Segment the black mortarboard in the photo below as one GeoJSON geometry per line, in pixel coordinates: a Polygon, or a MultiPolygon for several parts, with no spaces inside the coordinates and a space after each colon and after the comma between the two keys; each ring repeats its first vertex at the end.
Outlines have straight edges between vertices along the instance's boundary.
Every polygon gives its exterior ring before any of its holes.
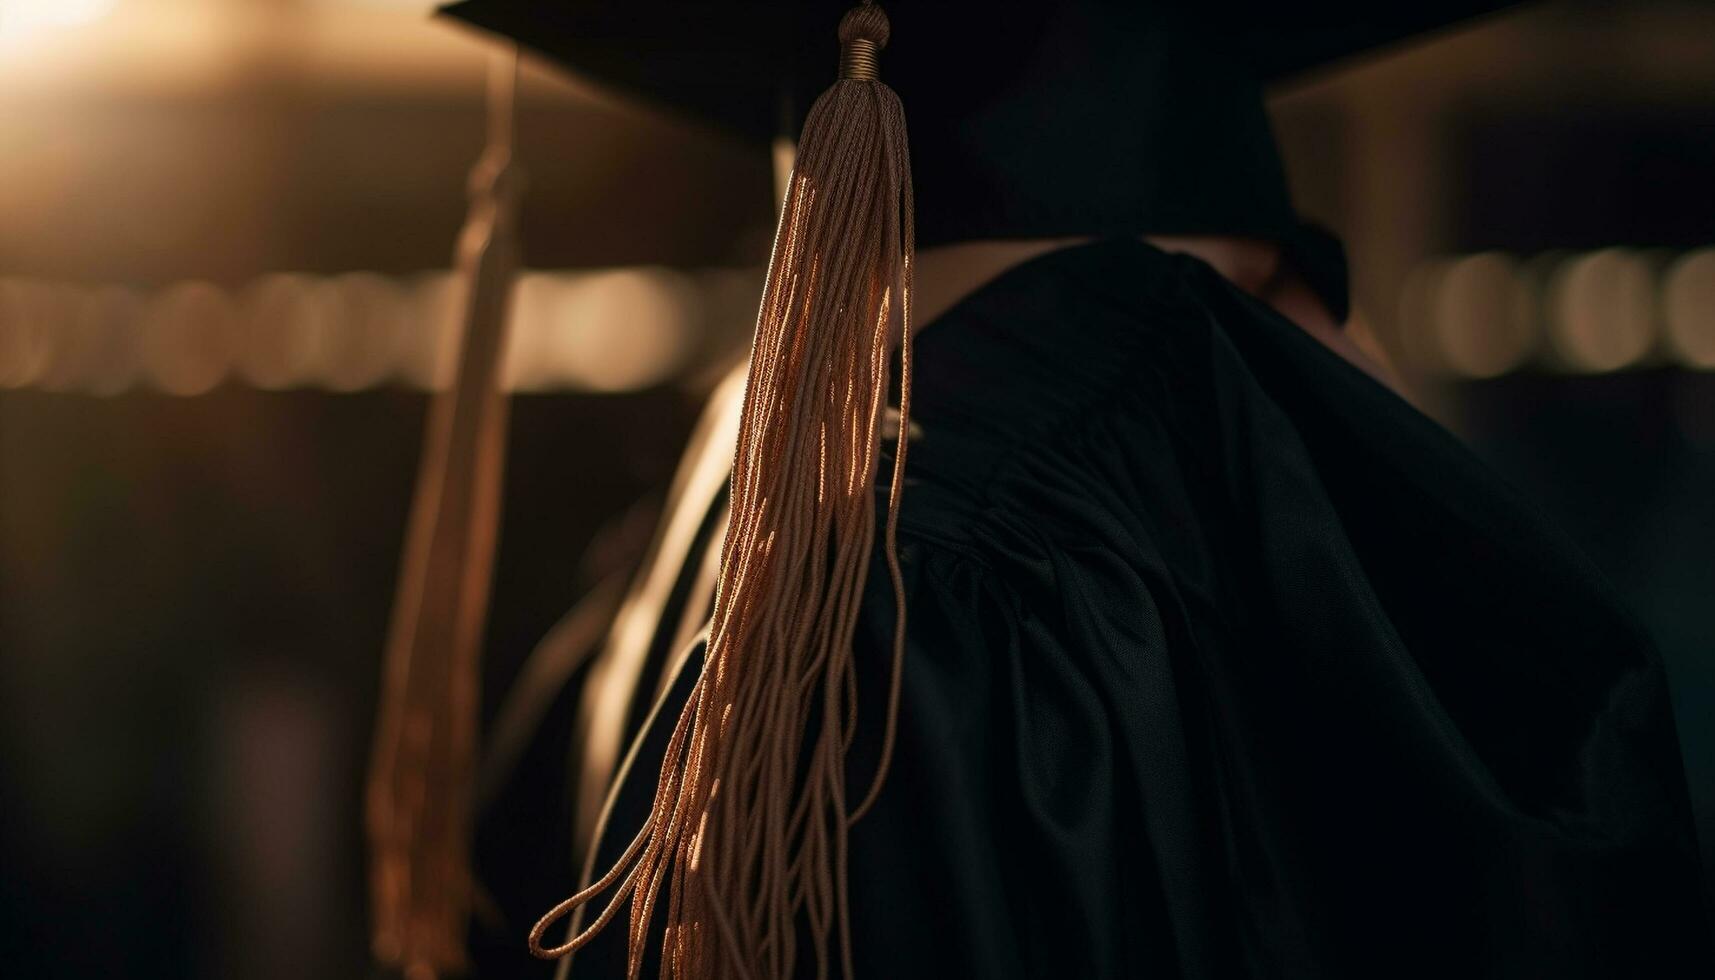
{"type": "MultiPolygon", "coordinates": [[[[917,242],[925,247],[959,240],[1155,234],[1232,234],[1280,241],[1341,320],[1345,312],[1344,262],[1336,241],[1307,231],[1294,212],[1262,100],[1262,87],[1508,4],[1505,0],[1273,3],[1256,0],[1067,0],[1021,4],[946,0],[898,0],[887,8],[895,29],[883,57],[883,73],[908,109],[917,200],[917,242]]],[[[789,134],[835,72],[834,26],[848,4],[841,0],[625,0],[461,0],[443,12],[514,40],[586,77],[755,141],[789,134]]]]}

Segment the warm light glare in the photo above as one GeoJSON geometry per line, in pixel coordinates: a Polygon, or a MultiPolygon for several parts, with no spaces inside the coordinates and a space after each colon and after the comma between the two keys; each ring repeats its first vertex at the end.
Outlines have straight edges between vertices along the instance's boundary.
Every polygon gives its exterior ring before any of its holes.
{"type": "Polygon", "coordinates": [[[43,31],[73,27],[91,23],[110,13],[117,4],[117,0],[0,0],[0,44],[13,43],[43,31]]]}

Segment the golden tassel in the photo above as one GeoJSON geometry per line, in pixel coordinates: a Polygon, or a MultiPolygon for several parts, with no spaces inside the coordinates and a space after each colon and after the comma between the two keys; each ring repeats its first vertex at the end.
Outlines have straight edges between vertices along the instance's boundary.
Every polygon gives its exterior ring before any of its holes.
{"type": "Polygon", "coordinates": [[[876,78],[876,54],[888,41],[889,23],[880,8],[867,2],[847,12],[840,25],[841,77],[813,106],[805,123],[773,250],[758,319],[732,476],[731,509],[703,669],[670,737],[651,813],[612,870],[540,919],[529,936],[530,951],[547,959],[572,953],[613,921],[629,897],[628,975],[639,977],[660,892],[667,891],[663,971],[675,978],[791,977],[796,965],[799,921],[806,923],[819,976],[829,973],[834,936],[842,974],[853,975],[846,880],[848,827],[872,804],[885,778],[896,726],[905,625],[903,588],[895,544],[909,423],[913,208],[905,120],[896,94],[876,78]],[[845,754],[854,736],[857,712],[852,642],[876,531],[874,488],[893,340],[900,348],[900,418],[883,544],[897,603],[891,684],[881,763],[861,801],[852,806],[846,796],[845,754]],[[542,936],[558,919],[616,885],[612,898],[591,924],[558,947],[544,948],[542,936]]]}

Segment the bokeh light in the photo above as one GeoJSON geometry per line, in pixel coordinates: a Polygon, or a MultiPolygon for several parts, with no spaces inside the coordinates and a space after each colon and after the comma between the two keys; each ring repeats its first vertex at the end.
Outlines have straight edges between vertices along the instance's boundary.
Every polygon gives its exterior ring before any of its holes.
{"type": "Polygon", "coordinates": [[[695,317],[699,304],[697,290],[683,274],[663,269],[624,269],[572,275],[531,272],[519,277],[513,297],[513,330],[506,359],[505,378],[514,391],[540,391],[563,388],[605,392],[635,390],[663,382],[679,369],[694,351],[695,317]]]}
{"type": "Polygon", "coordinates": [[[594,274],[568,293],[562,318],[550,324],[541,345],[550,375],[560,384],[606,392],[640,389],[659,383],[675,372],[691,351],[692,319],[697,301],[684,275],[664,269],[629,269],[594,274]]]}
{"type": "Polygon", "coordinates": [[[1438,285],[1433,304],[1434,325],[1441,361],[1453,373],[1472,378],[1490,378],[1512,371],[1527,359],[1536,343],[1535,297],[1515,258],[1500,252],[1487,252],[1457,260],[1446,267],[1438,285]]]}
{"type": "Polygon", "coordinates": [[[349,392],[375,387],[394,373],[404,334],[408,303],[407,294],[390,279],[370,273],[351,273],[326,281],[319,287],[336,329],[319,330],[316,351],[316,375],[331,390],[349,392]]]}
{"type": "Polygon", "coordinates": [[[1438,326],[1436,315],[1441,286],[1453,261],[1440,259],[1433,259],[1422,263],[1412,270],[1401,287],[1398,314],[1400,338],[1404,359],[1413,366],[1426,371],[1442,372],[1447,370],[1437,338],[1438,326]]]}
{"type": "Polygon", "coordinates": [[[1676,356],[1687,365],[1706,370],[1715,369],[1715,248],[1706,248],[1685,255],[1671,265],[1664,278],[1662,293],[1664,338],[1676,356]]]}
{"type": "Polygon", "coordinates": [[[233,364],[235,305],[223,289],[206,282],[187,282],[165,290],[151,301],[141,326],[142,362],[145,373],[159,390],[172,394],[187,396],[205,393],[220,384],[233,364]]]}
{"type": "Polygon", "coordinates": [[[314,376],[318,346],[322,333],[330,328],[324,300],[314,280],[307,276],[283,273],[262,277],[245,289],[240,296],[239,336],[236,343],[235,365],[239,374],[250,383],[265,390],[288,389],[309,383],[314,376]]]}
{"type": "Polygon", "coordinates": [[[62,302],[63,292],[52,284],[13,279],[0,281],[0,384],[9,387],[24,387],[42,382],[54,358],[60,329],[66,321],[69,304],[62,302]]]}
{"type": "MultiPolygon", "coordinates": [[[[202,394],[228,376],[265,391],[317,387],[344,394],[397,383],[421,390],[444,390],[454,378],[466,289],[454,273],[439,271],[400,277],[355,272],[333,277],[274,272],[231,290],[208,282],[181,282],[149,292],[118,285],[76,287],[52,281],[0,278],[0,386],[112,395],[141,384],[180,395],[202,394]]],[[[646,388],[672,380],[713,346],[738,348],[748,330],[758,282],[758,270],[718,270],[694,275],[651,266],[586,272],[529,272],[514,284],[503,380],[512,390],[620,392],[646,388]]]]}
{"type": "Polygon", "coordinates": [[[1593,373],[1610,372],[1632,365],[1647,354],[1656,340],[1654,275],[1648,263],[1632,250],[1611,247],[1569,261],[1554,273],[1549,292],[1549,333],[1556,351],[1571,370],[1593,373]]]}
{"type": "Polygon", "coordinates": [[[138,330],[147,307],[143,298],[135,289],[114,285],[109,285],[87,291],[80,298],[76,315],[77,331],[85,347],[82,369],[74,387],[99,396],[115,396],[128,391],[138,380],[142,370],[138,330]]]}

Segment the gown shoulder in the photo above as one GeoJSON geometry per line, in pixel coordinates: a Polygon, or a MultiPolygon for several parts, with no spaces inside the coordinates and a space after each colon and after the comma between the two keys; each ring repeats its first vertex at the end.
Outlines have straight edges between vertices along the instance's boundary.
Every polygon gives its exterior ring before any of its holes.
{"type": "MultiPolygon", "coordinates": [[[[914,425],[899,539],[908,621],[898,740],[885,790],[851,835],[851,911],[859,975],[897,977],[1667,977],[1708,975],[1710,960],[1693,832],[1661,667],[1647,637],[1577,550],[1449,435],[1395,396],[1197,262],[1133,242],[1106,242],[1049,254],[1006,273],[921,333],[917,346],[914,425]]],[[[885,571],[872,571],[856,642],[860,709],[879,719],[895,611],[885,571]]],[[[847,773],[863,786],[879,756],[878,725],[860,722],[847,773]]],[[[647,807],[647,786],[621,785],[604,849],[629,840],[628,797],[647,807]]]]}

